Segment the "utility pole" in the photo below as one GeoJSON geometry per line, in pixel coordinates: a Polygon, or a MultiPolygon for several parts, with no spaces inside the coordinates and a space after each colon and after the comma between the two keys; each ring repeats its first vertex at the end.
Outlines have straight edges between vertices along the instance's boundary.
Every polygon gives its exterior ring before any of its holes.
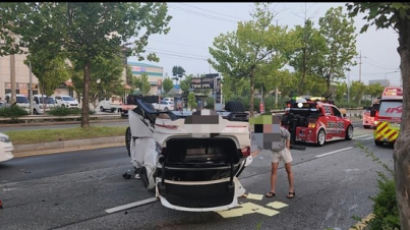
{"type": "Polygon", "coordinates": [[[359,63],[359,82],[361,82],[361,71],[362,57],[361,52],[360,50],[359,63]]]}
{"type": "MultiPolygon", "coordinates": [[[[30,114],[33,114],[33,108],[32,101],[33,97],[32,93],[33,95],[32,86],[32,70],[31,61],[29,61],[29,104],[30,114]]],[[[43,105],[43,112],[45,112],[45,108],[43,105]]],[[[44,98],[42,97],[43,102],[44,102],[44,98]]]]}
{"type": "Polygon", "coordinates": [[[12,103],[16,102],[16,80],[15,63],[15,56],[16,55],[12,54],[10,56],[10,75],[11,91],[11,95],[10,104],[14,104],[12,103]]]}

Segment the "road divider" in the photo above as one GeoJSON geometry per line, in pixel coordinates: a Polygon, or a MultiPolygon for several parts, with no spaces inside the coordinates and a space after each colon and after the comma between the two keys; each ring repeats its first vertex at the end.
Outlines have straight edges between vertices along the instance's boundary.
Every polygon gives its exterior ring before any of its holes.
{"type": "Polygon", "coordinates": [[[337,150],[322,154],[316,155],[315,158],[319,158],[331,155],[337,153],[347,151],[352,149],[355,147],[346,147],[348,148],[344,148],[337,150]]]}

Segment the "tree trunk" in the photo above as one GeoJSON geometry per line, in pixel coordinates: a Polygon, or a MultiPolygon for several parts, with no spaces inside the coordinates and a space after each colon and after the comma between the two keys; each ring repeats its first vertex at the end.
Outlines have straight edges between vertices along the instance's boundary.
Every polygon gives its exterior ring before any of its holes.
{"type": "Polygon", "coordinates": [[[251,93],[250,102],[250,117],[253,117],[254,111],[254,70],[251,70],[250,77],[250,84],[251,88],[250,95],[251,93]]]}
{"type": "Polygon", "coordinates": [[[400,66],[403,86],[403,111],[401,119],[400,134],[395,144],[394,157],[395,180],[396,184],[396,196],[398,204],[400,216],[401,230],[410,230],[410,202],[409,198],[410,194],[410,157],[409,153],[410,149],[410,84],[410,29],[410,23],[403,20],[399,28],[399,46],[398,51],[401,58],[401,62],[400,66]]]}
{"type": "Polygon", "coordinates": [[[89,71],[90,65],[89,63],[86,63],[84,67],[84,73],[83,92],[82,114],[81,127],[84,128],[89,127],[89,97],[88,92],[89,94],[90,73],[89,71]]]}

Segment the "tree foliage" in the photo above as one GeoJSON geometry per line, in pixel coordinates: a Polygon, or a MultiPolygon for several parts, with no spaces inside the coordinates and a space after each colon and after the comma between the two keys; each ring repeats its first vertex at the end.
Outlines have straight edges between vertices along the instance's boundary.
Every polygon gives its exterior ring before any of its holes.
{"type": "Polygon", "coordinates": [[[144,73],[138,78],[134,78],[133,83],[134,88],[140,89],[139,90],[142,95],[147,95],[151,88],[151,85],[149,81],[148,80],[148,75],[145,73],[144,73]]]}
{"type": "Polygon", "coordinates": [[[195,96],[193,92],[190,92],[188,95],[188,105],[190,110],[191,110],[197,107],[197,104],[195,96]]]}
{"type": "Polygon", "coordinates": [[[162,86],[163,84],[164,93],[167,94],[173,87],[173,83],[171,79],[167,78],[163,81],[162,86]]]}
{"type": "Polygon", "coordinates": [[[7,48],[2,48],[2,51],[9,51],[13,44],[17,43],[19,47],[29,47],[29,52],[32,45],[41,43],[56,47],[59,52],[64,52],[71,61],[76,63],[77,68],[82,68],[84,75],[83,80],[82,127],[88,126],[88,112],[89,94],[91,75],[91,62],[97,58],[112,59],[116,57],[123,57],[123,44],[133,37],[135,47],[130,51],[141,60],[146,59],[155,61],[159,59],[152,53],[143,56],[150,35],[165,33],[169,31],[168,23],[172,17],[167,15],[167,3],[151,2],[146,3],[132,2],[104,2],[100,3],[60,2],[55,3],[47,2],[36,3],[1,3],[0,7],[1,23],[4,27],[0,27],[0,38],[7,38],[7,48]],[[10,31],[20,37],[19,42],[10,35],[10,31]]]}
{"type": "Polygon", "coordinates": [[[357,55],[356,46],[356,36],[353,18],[348,18],[348,15],[343,13],[341,6],[336,8],[330,8],[323,17],[319,18],[320,32],[325,38],[327,46],[327,51],[324,58],[325,58],[321,71],[322,76],[326,78],[328,91],[330,91],[330,84],[333,79],[337,79],[344,78],[345,76],[344,72],[350,68],[351,66],[356,64],[353,58],[357,55]]]}
{"type": "Polygon", "coordinates": [[[181,66],[173,66],[172,71],[174,78],[174,79],[178,81],[179,80],[184,76],[185,72],[184,68],[181,66]]]}
{"type": "Polygon", "coordinates": [[[268,4],[263,4],[257,3],[255,11],[252,15],[253,20],[246,22],[239,22],[236,31],[221,34],[214,39],[213,46],[208,49],[213,58],[208,60],[211,65],[226,78],[236,81],[242,78],[249,78],[250,88],[250,112],[252,117],[254,109],[254,100],[255,80],[258,71],[262,68],[270,68],[272,71],[274,67],[280,66],[284,61],[281,55],[281,48],[285,47],[285,42],[286,28],[272,25],[273,14],[269,11],[268,4]]]}

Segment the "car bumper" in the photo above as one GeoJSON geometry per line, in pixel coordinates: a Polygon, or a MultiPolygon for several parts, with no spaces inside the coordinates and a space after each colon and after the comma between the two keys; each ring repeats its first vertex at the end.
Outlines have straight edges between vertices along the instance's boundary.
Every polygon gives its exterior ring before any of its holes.
{"type": "Polygon", "coordinates": [[[10,160],[14,158],[14,154],[13,156],[12,152],[14,149],[14,148],[11,142],[1,142],[0,145],[0,162],[2,162],[10,160]]]}

